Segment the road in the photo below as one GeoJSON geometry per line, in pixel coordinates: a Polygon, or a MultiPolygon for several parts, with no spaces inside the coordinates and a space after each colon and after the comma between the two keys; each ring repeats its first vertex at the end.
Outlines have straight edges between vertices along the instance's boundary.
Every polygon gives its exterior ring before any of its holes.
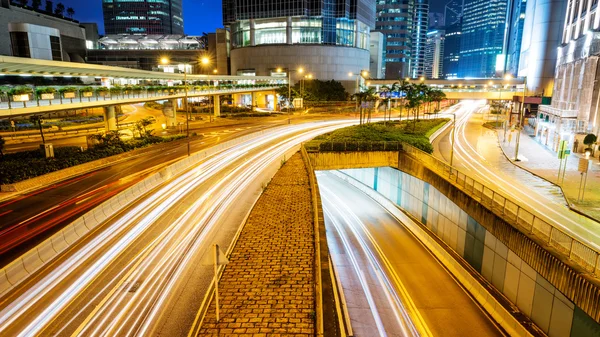
{"type": "MultiPolygon", "coordinates": [[[[0,203],[0,265],[4,266],[18,256],[61,229],[65,225],[74,220],[107,199],[160,169],[172,161],[182,158],[187,154],[186,144],[180,140],[179,145],[167,150],[148,148],[144,155],[91,172],[87,174],[28,193],[0,203]]],[[[190,144],[193,152],[255,131],[287,124],[287,120],[277,119],[257,119],[241,120],[234,124],[216,126],[209,124],[197,131],[204,133],[205,137],[190,144]]],[[[295,123],[302,123],[316,117],[302,117],[291,120],[295,123]]]]}
{"type": "Polygon", "coordinates": [[[148,335],[167,336],[186,335],[210,283],[212,266],[203,262],[205,254],[213,242],[227,248],[269,177],[278,169],[281,157],[295,152],[299,143],[308,140],[321,133],[352,124],[337,122],[308,123],[272,129],[266,134],[219,152],[149,193],[99,226],[93,233],[69,248],[67,252],[45,266],[29,279],[0,300],[0,336],[62,335],[99,336],[148,335]]]}
{"type": "MultiPolygon", "coordinates": [[[[503,154],[498,144],[497,136],[490,130],[482,126],[482,110],[485,103],[481,101],[463,101],[457,109],[456,134],[454,152],[454,166],[463,169],[465,173],[513,199],[541,218],[546,220],[554,226],[563,230],[572,236],[598,250],[600,249],[600,224],[569,209],[557,189],[552,184],[529,173],[512,164],[503,154]]],[[[449,162],[451,143],[451,127],[434,142],[434,156],[449,162]]]]}
{"type": "MultiPolygon", "coordinates": [[[[488,316],[426,248],[407,230],[401,222],[375,201],[357,189],[327,171],[316,173],[322,198],[329,247],[336,270],[340,277],[349,309],[349,313],[355,336],[419,336],[419,331],[428,330],[430,336],[505,336],[488,316]]],[[[410,221],[408,217],[402,221],[410,221]]]]}

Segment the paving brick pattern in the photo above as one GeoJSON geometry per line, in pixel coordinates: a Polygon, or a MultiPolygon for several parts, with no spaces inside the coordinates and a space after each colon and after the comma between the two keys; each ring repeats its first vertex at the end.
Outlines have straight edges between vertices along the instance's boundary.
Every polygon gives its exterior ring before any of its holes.
{"type": "Polygon", "coordinates": [[[312,205],[307,170],[298,152],[277,173],[254,207],[243,229],[219,284],[220,300],[220,322],[215,324],[215,303],[211,303],[198,336],[281,336],[285,335],[306,336],[314,336],[314,305],[315,299],[313,283],[314,239],[312,205]]]}

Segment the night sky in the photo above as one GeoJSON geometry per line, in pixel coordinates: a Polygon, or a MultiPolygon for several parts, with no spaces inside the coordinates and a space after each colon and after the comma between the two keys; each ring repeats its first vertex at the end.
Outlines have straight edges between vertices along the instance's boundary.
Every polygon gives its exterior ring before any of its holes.
{"type": "MultiPolygon", "coordinates": [[[[200,35],[204,32],[214,32],[216,28],[222,27],[221,1],[217,0],[183,0],[184,14],[184,25],[185,33],[189,35],[200,35]]],[[[75,11],[74,18],[82,22],[96,22],[99,26],[100,33],[104,34],[102,11],[102,4],[101,0],[54,0],[54,6],[61,1],[67,7],[72,7],[75,11]]],[[[448,0],[430,0],[431,4],[431,10],[436,11],[443,12],[443,6],[448,0]]]]}

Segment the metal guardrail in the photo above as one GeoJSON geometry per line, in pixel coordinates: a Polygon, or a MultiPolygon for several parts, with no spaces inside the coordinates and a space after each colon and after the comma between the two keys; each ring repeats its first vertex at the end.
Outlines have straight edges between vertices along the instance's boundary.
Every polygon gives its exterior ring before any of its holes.
{"type": "Polygon", "coordinates": [[[515,223],[529,234],[534,235],[542,240],[549,246],[564,254],[586,270],[596,276],[600,276],[600,267],[599,263],[600,253],[589,245],[580,241],[564,231],[554,226],[534,213],[526,209],[510,198],[490,187],[442,161],[408,144],[402,144],[403,151],[421,161],[429,168],[460,187],[472,197],[483,205],[488,207],[499,215],[515,223]]]}

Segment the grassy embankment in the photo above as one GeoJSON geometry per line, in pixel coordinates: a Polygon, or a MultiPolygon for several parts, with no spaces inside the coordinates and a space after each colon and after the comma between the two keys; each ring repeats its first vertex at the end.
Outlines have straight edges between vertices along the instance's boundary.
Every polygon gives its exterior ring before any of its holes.
{"type": "Polygon", "coordinates": [[[421,120],[416,122],[412,120],[406,120],[402,121],[369,123],[364,125],[347,127],[319,136],[307,143],[307,148],[321,148],[325,147],[327,143],[361,143],[370,142],[374,143],[395,142],[407,143],[416,147],[428,153],[433,153],[433,147],[429,141],[429,137],[449,120],[445,118],[421,120]]]}

